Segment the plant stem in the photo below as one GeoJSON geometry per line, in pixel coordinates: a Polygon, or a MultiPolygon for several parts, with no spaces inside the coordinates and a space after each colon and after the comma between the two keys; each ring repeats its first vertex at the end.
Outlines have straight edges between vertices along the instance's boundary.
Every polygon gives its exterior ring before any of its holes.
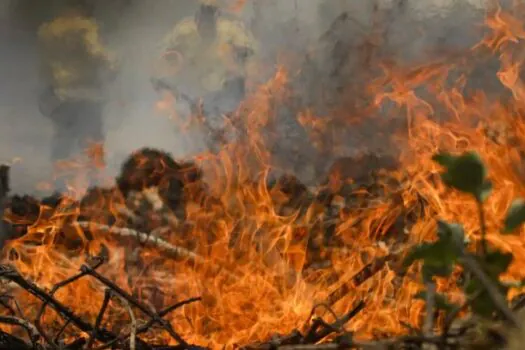
{"type": "MultiPolygon", "coordinates": [[[[433,281],[429,281],[425,283],[427,293],[426,300],[426,312],[424,324],[423,331],[424,336],[432,337],[434,334],[433,330],[434,328],[434,312],[436,292],[436,286],[433,281]]],[[[431,350],[437,348],[432,344],[423,344],[422,349],[427,350],[431,350]]]]}
{"type": "Polygon", "coordinates": [[[482,199],[478,198],[476,200],[478,208],[480,224],[481,236],[481,253],[484,257],[488,253],[488,249],[486,237],[486,223],[483,205],[482,199]]]}
{"type": "Polygon", "coordinates": [[[465,254],[460,260],[461,264],[473,274],[481,283],[496,307],[501,314],[510,322],[512,326],[517,327],[519,323],[515,315],[509,308],[505,298],[498,289],[496,285],[493,284],[482,269],[477,262],[471,255],[465,254]]]}

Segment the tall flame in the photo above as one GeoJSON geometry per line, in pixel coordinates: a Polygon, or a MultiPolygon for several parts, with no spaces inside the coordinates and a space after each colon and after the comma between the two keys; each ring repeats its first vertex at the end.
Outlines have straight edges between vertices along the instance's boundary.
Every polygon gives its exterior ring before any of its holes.
{"type": "MultiPolygon", "coordinates": [[[[398,249],[435,237],[436,218],[463,223],[470,239],[478,239],[480,230],[475,204],[463,195],[446,188],[436,178],[439,168],[430,159],[439,149],[454,152],[473,150],[479,152],[491,171],[494,193],[486,203],[488,238],[491,243],[514,254],[515,260],[505,278],[522,280],[525,263],[524,230],[515,236],[500,236],[500,223],[513,198],[525,194],[523,160],[525,135],[524,108],[524,87],[519,73],[525,57],[522,50],[525,31],[517,17],[498,8],[485,20],[489,30],[483,41],[462,56],[446,57],[416,68],[384,63],[381,74],[364,89],[372,102],[362,110],[377,112],[386,102],[393,102],[392,113],[405,116],[407,123],[399,130],[393,131],[390,140],[401,148],[400,169],[388,175],[398,180],[396,187],[383,183],[386,195],[355,210],[341,210],[335,223],[334,235],[347,249],[318,244],[319,254],[331,263],[331,268],[317,269],[306,266],[311,254],[310,246],[325,235],[326,207],[315,200],[305,209],[293,208],[283,211],[283,206],[292,196],[281,188],[267,186],[272,166],[272,129],[278,121],[276,106],[288,103],[292,95],[287,67],[278,67],[274,76],[256,89],[226,121],[238,137],[226,141],[216,154],[201,154],[194,159],[207,175],[214,201],[206,200],[190,185],[186,207],[186,220],[162,233],[162,238],[174,245],[187,248],[203,259],[204,263],[188,264],[165,257],[154,247],[139,248],[137,261],[132,262],[131,245],[122,243],[120,237],[91,226],[88,232],[75,222],[86,211],[104,210],[120,218],[119,210],[126,201],[116,190],[101,196],[95,203],[80,208],[65,200],[53,214],[44,206],[26,234],[8,243],[4,250],[5,261],[11,263],[26,277],[47,288],[76,273],[87,257],[105,251],[110,259],[99,271],[122,288],[159,309],[179,300],[196,296],[204,297],[201,303],[189,305],[167,317],[188,342],[219,348],[265,340],[277,333],[289,333],[306,322],[314,306],[324,302],[369,263],[398,249]],[[495,54],[502,62],[497,77],[512,95],[505,99],[478,91],[466,91],[471,62],[495,54]],[[397,247],[383,243],[400,216],[411,223],[401,232],[404,242],[397,247]]],[[[423,304],[412,297],[421,287],[415,270],[402,278],[397,275],[393,265],[386,264],[378,273],[340,297],[331,308],[338,314],[348,312],[357,300],[366,300],[366,308],[347,326],[360,337],[404,333],[403,323],[419,325],[423,304]]],[[[328,153],[344,149],[343,140],[336,138],[328,144],[322,141],[338,132],[333,125],[356,125],[375,113],[359,115],[337,111],[325,118],[319,118],[308,105],[297,112],[297,119],[318,149],[329,147],[328,153]]],[[[84,278],[58,291],[56,297],[88,320],[95,320],[103,299],[103,287],[92,279],[84,278]]],[[[13,292],[23,309],[33,316],[41,303],[16,288],[13,292]]],[[[128,321],[125,311],[118,308],[104,320],[111,328],[125,328],[128,321]]],[[[461,298],[453,281],[440,281],[438,288],[456,299],[461,298]]],[[[54,312],[46,312],[44,323],[58,329],[63,322],[54,312]]],[[[173,342],[161,330],[147,334],[145,338],[165,343],[173,342]]],[[[169,113],[175,100],[168,96],[158,106],[169,113]]],[[[8,213],[7,219],[14,223],[27,222],[27,218],[8,213]]],[[[331,182],[338,189],[346,179],[333,178],[331,182]]],[[[122,219],[116,219],[115,227],[126,225],[122,219]]],[[[68,327],[67,336],[75,337],[75,330],[68,327]]],[[[330,318],[330,313],[325,310],[322,316],[330,318]]]]}

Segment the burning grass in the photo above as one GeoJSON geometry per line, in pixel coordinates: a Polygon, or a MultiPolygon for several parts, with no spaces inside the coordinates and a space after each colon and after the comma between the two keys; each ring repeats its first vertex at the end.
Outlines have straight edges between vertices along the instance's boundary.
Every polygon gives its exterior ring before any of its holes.
{"type": "MultiPolygon", "coordinates": [[[[422,326],[425,303],[413,296],[423,288],[416,266],[402,272],[399,261],[411,246],[435,238],[436,219],[463,223],[467,237],[474,242],[481,237],[477,206],[464,195],[445,187],[438,179],[439,166],[432,162],[432,156],[441,150],[455,153],[476,150],[488,165],[494,192],[484,205],[488,243],[512,254],[515,259],[503,279],[522,281],[525,256],[523,231],[513,236],[500,235],[501,223],[513,198],[525,195],[523,161],[525,133],[523,91],[521,76],[523,31],[518,10],[512,14],[496,10],[485,21],[489,30],[484,40],[466,53],[412,68],[383,64],[383,73],[362,89],[366,95],[349,110],[334,110],[330,117],[316,118],[311,110],[300,109],[295,115],[320,154],[344,154],[344,128],[358,128],[371,120],[385,131],[375,136],[400,152],[388,171],[378,170],[390,163],[373,155],[352,156],[338,162],[321,185],[310,189],[293,176],[272,177],[278,108],[295,99],[287,70],[282,66],[268,82],[258,87],[224,123],[234,139],[210,129],[222,146],[218,152],[200,155],[189,163],[178,163],[167,154],[150,149],[134,153],[123,167],[116,187],[91,189],[79,200],[74,199],[82,182],[76,182],[69,195],[39,200],[27,197],[10,196],[4,215],[10,226],[12,238],[4,245],[2,271],[5,310],[0,323],[12,324],[20,320],[38,321],[34,326],[23,324],[37,340],[49,347],[71,344],[71,349],[89,345],[98,348],[119,338],[123,347],[150,348],[151,344],[178,345],[181,341],[211,348],[247,346],[271,347],[270,338],[278,345],[329,341],[331,333],[352,332],[357,340],[400,336],[422,326]],[[498,96],[466,88],[472,66],[487,57],[498,57],[502,64],[497,76],[510,94],[498,96]],[[393,130],[389,121],[401,117],[409,123],[393,130]],[[387,117],[378,111],[392,101],[387,117]],[[335,315],[347,315],[348,323],[335,320],[335,315]],[[71,283],[62,282],[77,275],[71,283]]],[[[437,290],[459,304],[465,301],[455,278],[437,280],[437,290]]],[[[4,325],[4,331],[24,339],[18,327],[4,325]]],[[[172,100],[163,100],[162,109],[171,113],[172,100]]],[[[521,292],[517,287],[508,294],[509,300],[521,292]]],[[[91,176],[102,163],[95,161],[90,172],[91,176]]],[[[443,317],[438,317],[437,326],[443,326],[443,317]]],[[[191,121],[202,124],[202,117],[191,121]]],[[[339,344],[350,344],[343,337],[339,344]]]]}

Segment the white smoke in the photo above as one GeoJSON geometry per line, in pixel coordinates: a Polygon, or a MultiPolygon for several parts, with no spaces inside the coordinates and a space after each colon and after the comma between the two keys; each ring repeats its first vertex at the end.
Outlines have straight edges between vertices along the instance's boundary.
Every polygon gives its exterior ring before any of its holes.
{"type": "MultiPolygon", "coordinates": [[[[439,44],[466,48],[478,39],[478,34],[471,33],[483,16],[483,0],[406,0],[403,9],[399,10],[401,0],[383,0],[376,2],[369,0],[247,0],[240,15],[249,28],[253,29],[262,47],[261,57],[271,63],[277,54],[288,50],[305,53],[314,45],[338,15],[345,11],[357,22],[355,31],[345,34],[351,37],[357,37],[370,28],[375,4],[384,10],[391,10],[389,44],[397,56],[407,59],[424,59],[430,48],[439,44]],[[424,34],[417,33],[418,28],[424,28],[424,34]]],[[[109,1],[98,1],[96,14],[102,25],[104,39],[120,59],[121,73],[113,87],[105,118],[107,137],[108,176],[115,176],[122,161],[131,151],[144,146],[163,148],[178,157],[191,155],[202,144],[202,140],[187,140],[169,119],[154,115],[153,106],[159,96],[153,90],[149,79],[162,37],[183,17],[192,16],[197,7],[197,0],[135,0],[109,1]]],[[[2,87],[0,97],[0,162],[7,162],[16,157],[22,161],[12,167],[12,188],[18,192],[33,192],[38,181],[51,179],[50,145],[53,133],[53,125],[38,113],[36,102],[41,86],[38,75],[38,52],[36,48],[34,28],[28,29],[12,21],[9,4],[20,0],[0,1],[0,83],[2,87]]],[[[224,7],[231,7],[237,0],[217,1],[224,7]]]]}

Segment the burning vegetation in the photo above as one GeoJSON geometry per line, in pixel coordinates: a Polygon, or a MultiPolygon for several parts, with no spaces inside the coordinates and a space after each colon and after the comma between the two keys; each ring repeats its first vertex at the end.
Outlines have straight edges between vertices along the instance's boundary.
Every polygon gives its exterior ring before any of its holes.
{"type": "Polygon", "coordinates": [[[296,57],[287,57],[270,79],[250,90],[235,111],[223,114],[223,122],[216,125],[208,121],[205,109],[196,104],[188,121],[175,110],[177,99],[165,88],[157,111],[168,115],[180,128],[205,130],[214,147],[190,160],[178,161],[166,152],[146,147],[128,156],[113,186],[82,188],[84,178],[102,176],[101,147],[88,149],[88,163],[74,160],[62,163],[60,169],[75,172],[75,178],[66,191],[43,199],[9,193],[8,168],[0,168],[0,207],[4,220],[0,230],[4,239],[0,272],[0,349],[172,349],[227,348],[309,350],[359,348],[384,349],[520,349],[525,332],[521,310],[525,260],[524,232],[520,225],[525,219],[524,188],[525,94],[522,75],[525,9],[517,5],[510,12],[495,6],[487,15],[483,40],[465,52],[441,53],[428,63],[407,67],[387,58],[383,46],[381,12],[377,10],[376,29],[358,45],[360,56],[349,55],[344,46],[357,47],[339,37],[353,22],[347,14],[338,17],[318,46],[338,51],[319,83],[329,93],[305,99],[304,86],[312,86],[311,76],[320,76],[315,61],[327,53],[313,50],[297,71],[296,57]],[[497,58],[500,67],[493,75],[502,85],[495,93],[471,82],[476,71],[497,58]],[[296,144],[290,145],[280,119],[291,120],[301,131],[296,144]],[[347,138],[354,135],[368,150],[349,155],[347,138]],[[307,186],[300,178],[307,172],[315,173],[316,186],[307,186]],[[356,72],[355,66],[363,67],[350,79],[346,71],[356,72]]]}

